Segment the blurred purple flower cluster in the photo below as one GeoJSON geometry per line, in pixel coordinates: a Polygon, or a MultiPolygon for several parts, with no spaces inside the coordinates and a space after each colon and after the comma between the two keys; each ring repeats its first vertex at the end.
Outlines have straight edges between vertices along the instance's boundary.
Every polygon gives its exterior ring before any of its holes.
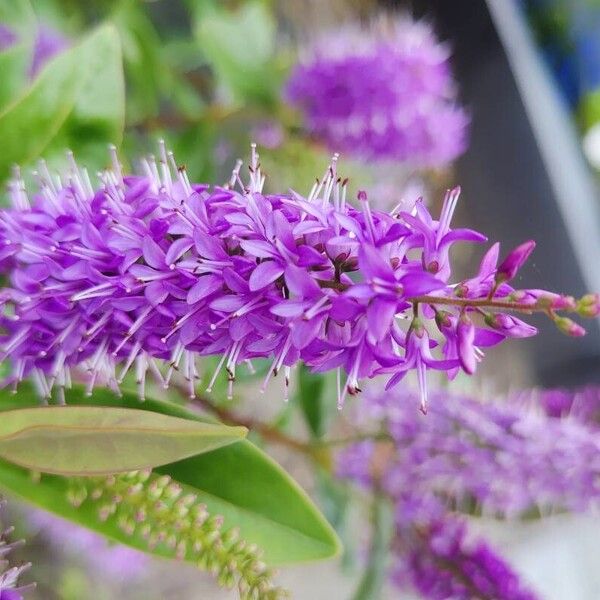
{"type": "Polygon", "coordinates": [[[115,154],[112,169],[101,174],[101,185],[94,189],[86,171],[73,163],[62,179],[53,178],[42,163],[37,175],[38,186],[30,198],[18,173],[9,187],[13,208],[0,212],[0,270],[11,284],[0,292],[2,336],[1,358],[11,358],[13,384],[31,373],[43,395],[70,384],[72,366],[89,371],[89,392],[101,380],[116,389],[134,363],[141,396],[148,368],[166,387],[176,369],[187,379],[192,397],[198,375],[194,359],[199,355],[223,355],[212,381],[224,365],[232,385],[238,364],[260,357],[273,359],[265,383],[283,368],[287,387],[290,367],[301,359],[315,371],[338,369],[338,402],[359,391],[359,378],[389,374],[388,388],[396,384],[412,369],[419,375],[422,410],[426,410],[426,369],[436,369],[454,376],[460,368],[471,374],[482,356],[480,348],[495,345],[507,337],[527,337],[537,330],[500,310],[577,310],[575,299],[537,290],[515,290],[506,283],[533,249],[533,241],[517,248],[497,267],[498,243],[488,251],[475,278],[451,284],[450,247],[458,241],[484,242],[484,235],[468,229],[451,229],[450,224],[460,190],[448,191],[439,220],[435,220],[419,201],[412,212],[372,210],[365,192],[358,193],[359,209],[346,201],[346,183],[336,173],[336,157],[306,198],[296,193],[265,195],[258,157],[254,150],[247,185],[240,180],[241,160],[225,187],[190,184],[184,169],[178,169],[171,154],[162,147],[160,161],[142,161],[142,176],[124,175],[115,154]],[[470,316],[486,318],[487,324],[476,325],[470,316]],[[168,370],[161,371],[156,359],[168,361],[168,370]],[[341,367],[348,375],[344,386],[339,378],[341,367]]]}
{"type": "Polygon", "coordinates": [[[423,21],[415,22],[407,17],[373,24],[367,31],[350,25],[325,33],[320,40],[305,52],[306,56],[295,66],[287,83],[285,93],[288,100],[302,111],[306,128],[314,137],[323,141],[332,149],[372,160],[389,160],[406,161],[422,166],[442,166],[452,161],[466,149],[468,118],[464,110],[457,105],[456,92],[449,64],[450,48],[438,41],[430,25],[423,21]]]}
{"type": "Polygon", "coordinates": [[[391,580],[397,587],[412,587],[421,594],[423,598],[434,600],[536,600],[537,596],[523,584],[508,564],[482,539],[470,539],[464,521],[445,519],[428,523],[425,527],[408,531],[402,546],[408,546],[409,550],[401,550],[404,554],[403,560],[395,564],[391,573],[391,580]]]}
{"type": "Polygon", "coordinates": [[[591,508],[600,498],[600,440],[597,423],[590,422],[586,416],[554,418],[557,395],[564,416],[568,404],[572,409],[583,393],[596,414],[600,405],[600,392],[592,388],[579,392],[523,392],[502,402],[487,403],[477,399],[437,392],[427,419],[416,419],[411,408],[415,396],[411,392],[369,395],[359,407],[358,420],[363,427],[369,423],[380,427],[386,442],[364,441],[349,447],[338,455],[338,475],[368,489],[376,484],[394,503],[396,531],[392,545],[395,563],[392,567],[392,578],[396,583],[411,586],[433,600],[449,598],[494,598],[500,600],[519,600],[533,597],[521,587],[507,565],[481,540],[472,540],[459,513],[474,513],[497,517],[516,517],[528,514],[544,514],[552,509],[579,511],[591,508]]]}

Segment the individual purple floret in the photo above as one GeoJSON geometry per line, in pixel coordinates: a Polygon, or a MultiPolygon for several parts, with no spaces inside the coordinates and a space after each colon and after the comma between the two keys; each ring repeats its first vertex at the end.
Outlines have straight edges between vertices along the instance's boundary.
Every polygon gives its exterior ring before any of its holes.
{"type": "Polygon", "coordinates": [[[517,600],[533,598],[507,566],[484,542],[467,536],[466,523],[457,517],[460,512],[512,518],[556,510],[581,511],[595,506],[600,496],[600,440],[597,421],[588,418],[597,414],[600,395],[594,387],[579,392],[553,391],[522,392],[502,401],[486,402],[473,398],[436,392],[427,419],[415,419],[413,408],[415,393],[369,394],[358,408],[357,421],[380,441],[370,440],[352,444],[338,455],[337,474],[367,489],[377,486],[378,493],[385,493],[394,504],[396,528],[392,544],[393,553],[392,578],[398,585],[413,587],[430,600],[482,598],[500,600],[517,600]]]}
{"type": "Polygon", "coordinates": [[[496,344],[507,337],[526,337],[536,331],[513,317],[502,318],[506,311],[542,311],[558,320],[555,310],[577,311],[579,305],[571,298],[537,290],[518,290],[496,280],[497,244],[486,255],[476,278],[460,282],[451,282],[450,247],[458,241],[484,242],[484,235],[468,229],[451,229],[450,224],[460,190],[448,191],[439,221],[419,202],[410,213],[373,211],[365,192],[359,192],[357,208],[346,200],[346,181],[336,175],[336,157],[306,198],[295,192],[265,195],[258,156],[253,149],[249,183],[240,180],[240,161],[226,187],[190,184],[186,173],[162,147],[160,161],[142,160],[141,175],[124,175],[115,154],[112,168],[100,174],[101,185],[94,189],[86,171],[75,164],[61,178],[51,177],[43,163],[36,174],[37,186],[29,195],[18,172],[8,188],[13,208],[0,211],[0,270],[10,283],[0,291],[1,359],[11,359],[13,385],[30,375],[44,397],[71,384],[72,369],[87,373],[89,394],[97,382],[117,388],[129,370],[134,368],[142,399],[148,369],[167,387],[176,370],[188,380],[190,396],[194,396],[197,356],[222,355],[209,389],[223,367],[232,386],[239,365],[260,357],[273,360],[264,384],[283,369],[287,388],[291,366],[301,360],[315,371],[338,369],[340,407],[346,395],[359,392],[359,380],[386,373],[390,388],[411,371],[418,373],[423,411],[427,403],[426,371],[434,368],[453,376],[460,367],[471,374],[483,355],[481,348],[496,344]],[[489,328],[481,321],[496,316],[489,328]]]}
{"type": "Polygon", "coordinates": [[[325,33],[313,47],[305,51],[305,56],[293,69],[285,89],[286,98],[302,112],[306,129],[332,149],[370,160],[408,161],[419,166],[443,166],[459,156],[466,149],[468,118],[465,112],[457,103],[456,91],[449,64],[450,48],[438,41],[430,25],[423,21],[416,22],[406,17],[390,21],[382,21],[365,30],[350,26],[325,33]]]}

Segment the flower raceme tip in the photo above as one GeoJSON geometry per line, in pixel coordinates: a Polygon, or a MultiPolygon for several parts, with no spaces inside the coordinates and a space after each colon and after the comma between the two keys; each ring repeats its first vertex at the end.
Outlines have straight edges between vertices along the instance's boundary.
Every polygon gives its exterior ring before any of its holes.
{"type": "MultiPolygon", "coordinates": [[[[16,386],[25,376],[31,376],[44,397],[71,384],[72,376],[87,377],[89,394],[98,382],[117,390],[129,370],[134,369],[142,399],[148,369],[166,387],[177,370],[187,381],[190,397],[195,395],[198,356],[222,356],[209,388],[223,368],[228,375],[230,396],[239,365],[261,357],[273,360],[264,383],[283,370],[286,396],[291,367],[300,360],[317,372],[338,369],[338,403],[358,392],[360,379],[384,374],[391,388],[411,370],[418,374],[423,411],[427,404],[426,372],[433,368],[454,377],[460,369],[473,373],[486,348],[507,338],[533,336],[537,330],[509,313],[543,312],[558,320],[558,310],[591,314],[597,304],[587,296],[578,303],[571,298],[540,290],[517,290],[498,278],[499,244],[488,249],[475,276],[453,284],[450,250],[454,242],[485,242],[482,233],[449,226],[461,191],[458,187],[447,192],[439,219],[435,220],[421,201],[410,211],[374,211],[365,192],[360,192],[356,207],[347,200],[347,181],[337,174],[337,155],[306,197],[294,192],[266,195],[258,154],[253,145],[248,180],[242,181],[240,160],[226,186],[193,184],[161,143],[159,159],[142,159],[139,175],[125,175],[113,148],[112,167],[99,174],[99,185],[94,187],[88,174],[69,154],[70,168],[61,177],[52,177],[43,162],[35,174],[35,189],[28,191],[17,169],[8,189],[12,207],[0,212],[0,270],[8,283],[0,292],[2,330],[0,358],[10,360],[13,369],[7,383],[16,386]]],[[[575,332],[559,320],[560,329],[575,332]]]]}

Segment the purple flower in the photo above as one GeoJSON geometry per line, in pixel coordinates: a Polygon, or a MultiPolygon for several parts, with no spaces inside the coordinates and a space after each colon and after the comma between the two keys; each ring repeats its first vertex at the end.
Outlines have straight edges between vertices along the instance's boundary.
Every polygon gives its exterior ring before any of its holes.
{"type": "Polygon", "coordinates": [[[354,481],[362,488],[372,488],[376,479],[378,493],[384,492],[394,504],[396,519],[392,544],[393,562],[391,576],[396,585],[412,587],[431,600],[451,598],[492,598],[502,600],[517,600],[534,598],[507,565],[483,540],[476,540],[467,535],[467,522],[456,513],[477,511],[489,516],[514,517],[525,516],[533,509],[542,513],[553,509],[584,510],[596,505],[600,496],[600,438],[598,434],[600,395],[595,387],[577,392],[556,391],[522,392],[502,401],[489,402],[437,392],[427,419],[416,419],[412,407],[415,401],[413,392],[370,394],[358,408],[357,420],[363,428],[388,437],[381,445],[372,440],[351,445],[338,455],[337,476],[354,481]]]}
{"type": "Polygon", "coordinates": [[[290,102],[301,110],[307,130],[331,148],[372,160],[396,160],[431,166],[440,166],[450,162],[465,150],[468,120],[466,113],[457,105],[456,90],[449,67],[449,51],[446,45],[440,43],[428,23],[402,19],[374,24],[366,31],[353,26],[328,32],[305,53],[305,57],[294,68],[286,85],[285,95],[290,102]]]}
{"type": "Polygon", "coordinates": [[[518,271],[526,261],[535,248],[535,243],[532,239],[520,245],[511,251],[499,266],[496,272],[496,281],[499,283],[513,279],[516,275],[518,271]]]}
{"type": "Polygon", "coordinates": [[[360,390],[359,380],[387,373],[391,387],[413,369],[418,375],[423,410],[426,404],[426,371],[433,368],[454,375],[459,367],[471,373],[483,355],[480,348],[493,345],[527,326],[501,318],[502,309],[523,308],[513,299],[519,292],[528,311],[565,301],[559,296],[537,290],[518,291],[506,284],[495,285],[497,246],[488,253],[476,278],[462,282],[451,282],[450,248],[456,241],[484,241],[481,233],[449,227],[459,189],[448,192],[439,221],[419,202],[412,213],[373,211],[365,192],[360,192],[358,209],[346,201],[346,184],[336,173],[337,156],[306,198],[296,193],[265,195],[258,157],[253,149],[249,182],[242,182],[239,162],[225,188],[191,183],[163,146],[159,163],[142,160],[142,175],[124,175],[116,155],[97,188],[76,164],[58,181],[41,165],[31,197],[19,176],[8,186],[13,207],[0,212],[0,271],[6,275],[7,287],[0,291],[1,359],[10,358],[13,372],[7,383],[17,384],[24,376],[32,377],[44,398],[56,387],[61,391],[76,377],[86,376],[89,394],[98,382],[116,390],[130,369],[134,369],[142,398],[148,369],[166,387],[176,372],[187,380],[191,397],[198,377],[196,358],[214,354],[222,357],[209,387],[223,368],[228,376],[231,394],[238,367],[260,357],[273,361],[264,382],[283,371],[286,391],[292,365],[301,360],[315,371],[346,370],[345,384],[340,386],[338,402],[360,390]],[[472,316],[484,312],[489,303],[498,315],[491,328],[464,326],[472,316]],[[435,339],[437,331],[445,341],[441,344],[435,339]]]}
{"type": "Polygon", "coordinates": [[[471,600],[475,598],[501,600],[535,600],[539,597],[527,588],[512,569],[484,540],[478,539],[473,540],[469,539],[466,525],[461,521],[446,519],[432,522],[426,526],[406,531],[405,539],[399,536],[395,545],[397,562],[392,569],[391,576],[393,582],[400,587],[412,587],[428,600],[471,600]]]}

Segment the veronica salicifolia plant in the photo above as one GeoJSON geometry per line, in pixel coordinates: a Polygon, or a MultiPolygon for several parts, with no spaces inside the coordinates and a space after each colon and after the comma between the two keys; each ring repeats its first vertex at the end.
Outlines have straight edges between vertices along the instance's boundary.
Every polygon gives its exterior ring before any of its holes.
{"type": "MultiPolygon", "coordinates": [[[[35,585],[32,584],[21,586],[18,581],[22,573],[30,567],[30,564],[24,564],[20,566],[10,566],[8,558],[9,553],[17,546],[21,545],[23,542],[9,542],[8,539],[14,529],[8,528],[3,531],[0,535],[0,600],[23,600],[25,592],[32,590],[35,585]]],[[[0,508],[4,507],[4,501],[0,501],[0,508]]]]}
{"type": "Polygon", "coordinates": [[[451,282],[450,248],[458,241],[485,242],[485,236],[469,229],[452,229],[450,223],[461,191],[457,188],[448,192],[438,221],[419,201],[412,212],[372,210],[366,192],[358,193],[358,207],[346,200],[347,181],[337,176],[336,157],[309,194],[265,194],[258,156],[253,150],[248,184],[241,181],[239,162],[227,186],[191,185],[184,169],[162,148],[160,161],[142,160],[141,175],[124,175],[115,154],[112,168],[100,174],[100,185],[94,189],[86,171],[75,164],[61,178],[53,178],[41,164],[35,190],[28,193],[18,172],[9,187],[12,208],[0,212],[0,269],[10,283],[1,291],[2,359],[11,359],[13,385],[31,375],[44,396],[70,385],[73,367],[88,373],[88,393],[100,381],[116,389],[129,370],[134,367],[142,398],[148,369],[167,387],[176,369],[188,380],[190,397],[195,395],[196,356],[222,355],[210,387],[223,366],[232,386],[238,365],[259,357],[273,360],[264,383],[283,369],[287,388],[291,366],[301,360],[315,371],[338,370],[338,403],[359,391],[359,379],[385,373],[392,388],[410,371],[418,373],[423,411],[426,406],[426,370],[435,369],[454,376],[460,368],[471,375],[483,355],[481,348],[495,345],[506,338],[534,336],[536,329],[508,313],[543,311],[567,334],[582,335],[582,328],[556,311],[578,312],[586,316],[598,313],[597,296],[586,297],[580,301],[543,290],[516,290],[508,283],[534,247],[533,241],[516,248],[498,267],[499,245],[495,244],[485,254],[477,274],[464,281],[451,282]]]}
{"type": "Polygon", "coordinates": [[[182,487],[165,475],[159,476],[147,471],[138,471],[106,478],[84,478],[74,479],[69,494],[70,500],[76,507],[85,502],[95,503],[98,510],[98,517],[103,521],[114,519],[119,527],[128,535],[144,539],[148,549],[162,548],[161,554],[171,555],[180,559],[193,560],[201,568],[214,574],[221,586],[237,588],[243,600],[275,600],[286,597],[286,592],[272,583],[272,573],[263,561],[257,547],[242,540],[235,529],[222,530],[222,518],[217,515],[209,515],[206,508],[193,493],[185,493],[182,487]]]}
{"type": "Polygon", "coordinates": [[[395,513],[395,532],[392,542],[393,562],[390,566],[391,579],[399,586],[412,587],[431,600],[450,598],[493,598],[497,600],[523,600],[535,597],[487,543],[468,532],[467,523],[459,513],[473,513],[499,517],[516,517],[547,513],[552,510],[585,510],[595,505],[600,497],[600,441],[597,424],[583,418],[557,418],[539,409],[560,404],[562,414],[578,405],[599,407],[597,389],[577,393],[545,392],[540,394],[520,393],[518,398],[493,403],[437,392],[427,420],[415,419],[409,403],[411,393],[369,396],[359,408],[359,422],[381,428],[375,435],[380,441],[368,440],[350,446],[338,456],[338,475],[353,481],[363,488],[385,494],[393,502],[395,513]],[[524,397],[538,406],[525,406],[524,397]]]}
{"type": "Polygon", "coordinates": [[[408,161],[421,166],[440,166],[450,162],[466,149],[468,118],[464,110],[458,106],[456,90],[449,63],[450,52],[448,46],[438,41],[430,25],[423,21],[415,22],[406,17],[393,20],[380,20],[364,31],[356,26],[348,26],[324,33],[321,38],[305,51],[301,60],[293,69],[286,86],[286,98],[302,112],[305,126],[310,133],[333,149],[372,160],[408,161]]]}

